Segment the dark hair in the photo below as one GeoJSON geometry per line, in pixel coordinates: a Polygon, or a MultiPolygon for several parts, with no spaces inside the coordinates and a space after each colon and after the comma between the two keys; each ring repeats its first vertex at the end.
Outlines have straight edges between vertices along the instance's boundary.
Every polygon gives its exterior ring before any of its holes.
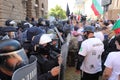
{"type": "Polygon", "coordinates": [[[102,31],[103,30],[109,29],[106,27],[102,27],[102,31]]]}
{"type": "Polygon", "coordinates": [[[112,22],[110,23],[114,24],[114,20],[109,20],[109,22],[112,22]]]}

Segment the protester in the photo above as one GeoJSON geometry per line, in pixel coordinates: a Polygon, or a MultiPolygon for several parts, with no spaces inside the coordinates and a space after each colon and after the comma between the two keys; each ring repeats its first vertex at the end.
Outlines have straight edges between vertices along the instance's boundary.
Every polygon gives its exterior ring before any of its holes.
{"type": "Polygon", "coordinates": [[[77,36],[78,45],[78,47],[79,49],[83,40],[83,29],[84,31],[83,24],[82,23],[78,23],[78,29],[75,33],[74,31],[73,34],[76,38],[77,36]]]}
{"type": "Polygon", "coordinates": [[[78,23],[78,27],[77,31],[73,30],[75,31],[71,31],[72,35],[71,37],[69,49],[68,57],[68,61],[69,67],[71,65],[75,66],[75,61],[77,61],[76,58],[77,54],[83,40],[83,25],[80,21],[80,23],[78,23]]]}
{"type": "Polygon", "coordinates": [[[111,30],[114,24],[114,21],[113,20],[109,20],[108,23],[108,25],[109,23],[108,28],[111,30]]]}
{"type": "MultiPolygon", "coordinates": [[[[116,36],[120,34],[120,20],[116,21],[116,22],[113,27],[111,32],[110,31],[108,35],[110,37],[111,36],[111,38],[109,38],[108,43],[107,42],[105,42],[106,46],[105,46],[105,50],[103,55],[103,61],[105,61],[109,53],[114,51],[120,51],[116,48],[116,45],[115,45],[115,39],[116,39],[116,36]],[[111,35],[112,35],[112,36],[111,35]],[[107,43],[107,44],[106,43],[107,43]]],[[[104,70],[104,69],[103,70],[104,70]]]]}
{"type": "Polygon", "coordinates": [[[102,27],[100,31],[95,32],[94,35],[95,37],[100,39],[102,41],[106,40],[108,37],[109,29],[106,27],[102,27]]]}
{"type": "MultiPolygon", "coordinates": [[[[112,51],[114,52],[110,52],[104,64],[105,65],[105,69],[103,73],[102,80],[119,80],[118,77],[119,79],[120,71],[120,61],[119,63],[120,59],[120,52],[118,51],[112,51]]],[[[117,38],[116,39],[115,43],[118,50],[120,50],[120,35],[119,35],[115,37],[117,38]]]]}
{"type": "Polygon", "coordinates": [[[92,26],[88,26],[84,28],[84,34],[86,35],[84,35],[86,38],[87,39],[83,41],[81,45],[81,47],[78,54],[79,66],[81,66],[77,69],[77,73],[79,71],[81,71],[82,75],[81,73],[81,80],[98,80],[100,72],[102,71],[101,64],[101,57],[102,53],[104,50],[104,46],[101,40],[97,38],[94,37],[94,28],[92,26]]]}

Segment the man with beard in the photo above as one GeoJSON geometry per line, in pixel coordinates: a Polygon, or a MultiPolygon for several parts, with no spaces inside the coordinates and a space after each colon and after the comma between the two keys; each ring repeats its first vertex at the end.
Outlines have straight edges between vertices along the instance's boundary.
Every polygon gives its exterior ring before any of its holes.
{"type": "Polygon", "coordinates": [[[80,49],[78,53],[78,57],[79,65],[80,66],[78,70],[82,72],[81,80],[98,80],[101,70],[102,72],[101,61],[101,57],[102,53],[104,50],[104,46],[101,40],[97,38],[94,37],[94,28],[92,26],[88,26],[84,28],[84,32],[85,34],[86,40],[83,41],[81,45],[80,49]]]}

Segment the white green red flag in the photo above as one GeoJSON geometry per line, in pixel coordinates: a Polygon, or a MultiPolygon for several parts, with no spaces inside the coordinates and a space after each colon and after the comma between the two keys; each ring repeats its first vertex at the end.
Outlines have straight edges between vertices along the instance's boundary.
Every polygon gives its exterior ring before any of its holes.
{"type": "Polygon", "coordinates": [[[95,15],[98,16],[102,14],[103,14],[103,10],[101,5],[100,4],[100,0],[92,0],[92,3],[91,7],[95,15]]]}

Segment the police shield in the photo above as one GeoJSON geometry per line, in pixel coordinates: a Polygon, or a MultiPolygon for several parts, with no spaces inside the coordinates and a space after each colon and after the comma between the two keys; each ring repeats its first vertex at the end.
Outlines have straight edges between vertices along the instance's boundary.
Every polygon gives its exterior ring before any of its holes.
{"type": "Polygon", "coordinates": [[[37,69],[36,65],[37,67],[36,61],[37,63],[37,58],[35,56],[31,56],[30,59],[29,64],[22,67],[18,69],[13,73],[12,80],[37,80],[37,69]]]}
{"type": "Polygon", "coordinates": [[[66,43],[63,44],[61,48],[61,53],[63,61],[63,63],[62,63],[66,69],[67,55],[68,57],[68,51],[70,39],[70,35],[69,33],[66,39],[66,43]]]}
{"type": "Polygon", "coordinates": [[[66,40],[69,46],[69,43],[71,39],[71,34],[69,33],[66,39],[66,40]]]}
{"type": "Polygon", "coordinates": [[[58,35],[62,43],[64,43],[64,41],[61,35],[60,34],[60,33],[56,27],[54,27],[54,28],[58,35]]]}
{"type": "Polygon", "coordinates": [[[61,66],[61,70],[59,75],[58,80],[64,80],[64,75],[66,67],[67,58],[68,54],[68,50],[70,39],[70,34],[68,34],[67,39],[67,40],[61,47],[61,54],[63,61],[61,65],[59,66],[61,66]]]}

